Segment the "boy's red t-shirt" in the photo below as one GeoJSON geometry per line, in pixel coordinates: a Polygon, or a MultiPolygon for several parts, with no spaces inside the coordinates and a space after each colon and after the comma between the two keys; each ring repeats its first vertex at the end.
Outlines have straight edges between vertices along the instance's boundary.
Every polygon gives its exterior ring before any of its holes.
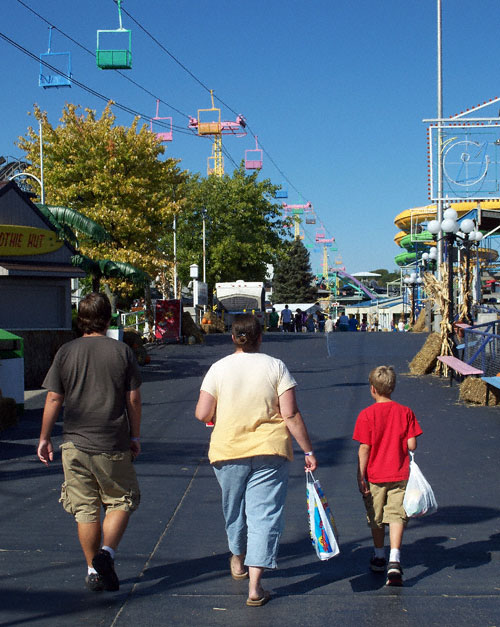
{"type": "Polygon", "coordinates": [[[353,435],[353,439],[371,447],[367,468],[367,480],[372,483],[382,483],[405,480],[409,478],[409,458],[407,444],[409,438],[418,436],[423,433],[412,410],[394,401],[375,403],[361,411],[357,419],[353,435]]]}

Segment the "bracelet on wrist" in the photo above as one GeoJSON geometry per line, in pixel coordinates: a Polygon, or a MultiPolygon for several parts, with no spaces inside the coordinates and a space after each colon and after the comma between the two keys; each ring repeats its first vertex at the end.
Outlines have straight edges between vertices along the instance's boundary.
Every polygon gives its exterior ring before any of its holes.
{"type": "Polygon", "coordinates": [[[314,452],[312,451],[308,452],[304,452],[305,457],[306,456],[310,456],[314,455],[314,452]]]}
{"type": "Polygon", "coordinates": [[[140,441],[140,437],[131,437],[130,440],[134,442],[138,442],[140,441]]]}

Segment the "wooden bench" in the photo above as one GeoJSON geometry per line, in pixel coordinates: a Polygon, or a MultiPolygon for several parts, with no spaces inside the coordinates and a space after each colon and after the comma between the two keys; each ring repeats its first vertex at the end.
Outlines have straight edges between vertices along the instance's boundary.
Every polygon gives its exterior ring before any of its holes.
{"type": "MultiPolygon", "coordinates": [[[[466,346],[465,342],[457,345],[455,347],[457,351],[464,351],[464,350],[466,346]]],[[[467,346],[470,347],[472,347],[478,344],[479,342],[479,340],[474,340],[476,341],[472,341],[468,342],[467,346]]]]}
{"type": "Polygon", "coordinates": [[[476,368],[468,364],[453,356],[438,356],[437,359],[446,365],[450,368],[450,386],[452,385],[453,375],[453,370],[457,373],[462,376],[467,376],[471,375],[475,376],[484,374],[484,371],[476,368]]]}
{"type": "Polygon", "coordinates": [[[494,388],[500,389],[500,377],[494,376],[492,377],[481,377],[481,378],[487,385],[486,400],[486,404],[488,407],[489,401],[489,386],[496,387],[494,388]]]}

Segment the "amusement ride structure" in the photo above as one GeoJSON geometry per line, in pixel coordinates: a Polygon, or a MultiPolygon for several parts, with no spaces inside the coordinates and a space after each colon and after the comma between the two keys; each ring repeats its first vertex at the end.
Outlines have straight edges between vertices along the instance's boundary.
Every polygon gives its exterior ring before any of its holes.
{"type": "Polygon", "coordinates": [[[197,131],[199,136],[209,136],[213,137],[212,154],[207,160],[207,174],[222,177],[224,174],[224,159],[222,149],[222,135],[233,135],[237,137],[247,136],[245,119],[242,115],[238,115],[235,121],[223,121],[221,118],[221,109],[214,106],[214,101],[213,90],[210,90],[212,107],[204,109],[199,109],[197,118],[190,117],[188,128],[197,131]]]}

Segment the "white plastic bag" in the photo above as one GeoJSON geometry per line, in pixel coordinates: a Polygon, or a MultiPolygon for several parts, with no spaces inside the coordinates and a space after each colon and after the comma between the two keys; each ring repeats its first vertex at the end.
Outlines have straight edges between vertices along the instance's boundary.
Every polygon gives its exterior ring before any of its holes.
{"type": "Polygon", "coordinates": [[[308,471],[306,474],[306,485],[309,523],[311,540],[313,545],[320,560],[327,560],[338,554],[340,550],[337,539],[337,533],[334,519],[325,497],[319,481],[314,479],[312,472],[308,471]]]}
{"type": "Polygon", "coordinates": [[[414,453],[410,451],[410,474],[404,497],[403,504],[406,514],[410,517],[418,517],[436,512],[438,508],[437,503],[432,488],[423,475],[420,469],[414,460],[414,453]]]}

